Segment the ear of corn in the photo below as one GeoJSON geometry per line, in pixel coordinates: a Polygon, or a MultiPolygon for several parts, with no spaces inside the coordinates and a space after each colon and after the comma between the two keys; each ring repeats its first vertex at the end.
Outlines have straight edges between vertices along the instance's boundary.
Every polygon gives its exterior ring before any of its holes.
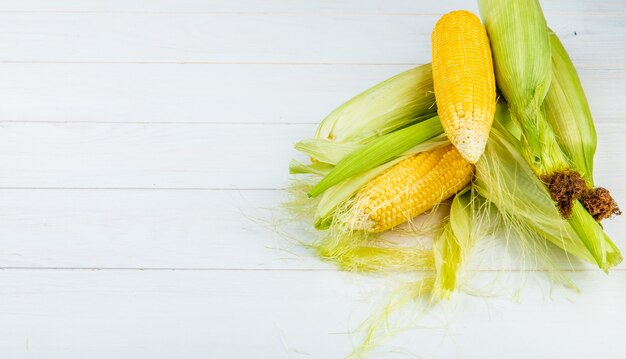
{"type": "Polygon", "coordinates": [[[541,9],[537,0],[512,0],[508,1],[488,0],[479,0],[479,5],[490,39],[494,60],[496,79],[501,90],[509,105],[512,118],[519,123],[521,130],[521,143],[520,150],[537,176],[548,183],[551,197],[580,239],[599,267],[606,270],[612,265],[606,255],[606,247],[602,243],[603,238],[598,237],[599,232],[591,222],[592,216],[579,204],[578,199],[585,190],[579,187],[581,177],[570,165],[567,156],[560,147],[552,126],[545,118],[541,107],[552,78],[552,56],[548,29],[541,9]],[[593,232],[597,236],[587,237],[593,232]]]}
{"type": "Polygon", "coordinates": [[[405,159],[422,152],[431,150],[448,145],[449,143],[445,135],[441,134],[412,148],[400,157],[361,174],[349,178],[325,191],[321,197],[315,214],[314,225],[316,229],[328,229],[333,220],[333,214],[338,205],[351,197],[362,187],[368,182],[379,175],[383,173],[389,168],[405,159]]]}
{"type": "MultiPolygon", "coordinates": [[[[576,201],[572,217],[568,220],[562,219],[543,182],[535,176],[533,172],[521,155],[522,144],[507,132],[499,123],[505,112],[499,111],[484,155],[476,165],[476,175],[473,183],[477,193],[496,205],[504,220],[506,228],[517,232],[521,239],[528,238],[541,241],[549,241],[567,252],[588,262],[597,264],[600,268],[607,270],[621,262],[622,257],[616,246],[602,230],[601,226],[576,201]]],[[[535,255],[550,256],[540,247],[535,247],[535,255]]]]}
{"type": "Polygon", "coordinates": [[[506,133],[496,121],[492,129],[490,138],[484,156],[476,165],[476,174],[474,182],[474,187],[479,194],[498,207],[509,227],[524,233],[524,237],[535,236],[540,238],[544,236],[565,250],[593,264],[594,260],[582,242],[572,240],[575,236],[564,219],[560,215],[551,198],[544,184],[537,178],[520,153],[515,139],[506,133]]]}
{"type": "Polygon", "coordinates": [[[443,16],[437,23],[432,34],[433,79],[435,94],[438,106],[438,114],[445,132],[464,158],[474,164],[483,152],[493,120],[496,100],[495,81],[490,46],[485,29],[475,15],[467,11],[454,11],[443,16]]]}
{"type": "Polygon", "coordinates": [[[432,117],[437,113],[433,91],[431,64],[422,65],[399,74],[378,84],[358,95],[335,110],[322,120],[316,132],[316,138],[342,143],[349,142],[364,143],[372,139],[398,129],[432,117]]]}
{"type": "Polygon", "coordinates": [[[403,223],[432,208],[455,193],[467,186],[471,179],[473,171],[472,165],[462,158],[457,150],[451,144],[437,149],[421,153],[404,160],[395,165],[362,187],[350,203],[350,209],[343,220],[351,230],[365,230],[371,232],[382,232],[403,223]]]}
{"type": "Polygon", "coordinates": [[[544,98],[550,85],[551,67],[550,45],[547,24],[540,6],[538,0],[478,0],[479,9],[487,30],[492,51],[496,78],[498,86],[511,106],[521,113],[527,108],[535,104],[540,105],[544,98]]]}
{"type": "Polygon", "coordinates": [[[537,0],[479,0],[479,8],[489,36],[493,57],[496,79],[499,87],[510,106],[513,119],[518,122],[522,130],[522,140],[525,145],[524,154],[528,161],[539,176],[549,175],[553,172],[567,169],[567,161],[558,147],[552,128],[543,118],[541,106],[549,88],[552,75],[552,66],[549,34],[545,18],[537,0]]]}
{"type": "MultiPolygon", "coordinates": [[[[555,245],[568,254],[597,265],[606,271],[622,262],[622,254],[594,218],[602,218],[607,212],[591,210],[594,200],[601,205],[608,192],[601,188],[576,196],[564,194],[565,201],[553,189],[566,190],[580,185],[579,171],[587,181],[582,190],[591,185],[596,138],[587,102],[570,59],[555,35],[550,37],[538,0],[478,0],[491,41],[489,47],[484,31],[476,17],[463,11],[445,15],[433,31],[433,79],[429,67],[416,68],[388,80],[361,94],[331,113],[318,128],[316,139],[299,142],[295,148],[311,157],[314,163],[307,166],[294,160],[290,166],[292,172],[312,175],[308,179],[321,179],[317,185],[299,189],[302,197],[306,191],[307,203],[291,211],[300,215],[315,213],[315,225],[321,238],[309,245],[320,257],[337,263],[342,270],[371,272],[426,270],[425,278],[414,285],[406,285],[365,328],[365,339],[350,357],[360,357],[375,344],[375,336],[383,326],[388,329],[388,314],[417,298],[427,299],[428,305],[448,296],[460,285],[459,272],[476,242],[497,227],[506,240],[515,239],[523,261],[540,259],[549,276],[572,288],[574,284],[554,261],[555,245]],[[386,231],[428,210],[455,193],[447,221],[434,220],[444,225],[435,237],[432,250],[413,243],[387,241],[386,231]],[[503,96],[495,109],[494,76],[498,80],[503,96]],[[433,87],[439,106],[438,117],[433,117],[432,92],[423,89],[433,87]],[[444,130],[454,146],[440,139],[444,130]],[[561,184],[573,179],[579,180],[571,188],[561,184]],[[485,54],[492,48],[494,63],[485,54]],[[561,202],[567,203],[569,212],[562,210],[561,202]]],[[[417,220],[406,227],[411,234],[423,234],[417,220]]],[[[447,208],[447,203],[427,218],[433,219],[447,208]]],[[[403,227],[390,237],[402,234],[403,227]]]]}
{"type": "Polygon", "coordinates": [[[590,186],[593,186],[593,160],[597,143],[597,137],[590,109],[576,70],[565,49],[556,34],[550,32],[553,71],[551,85],[543,103],[543,108],[546,119],[554,129],[559,145],[570,161],[574,169],[578,171],[586,180],[590,186]]]}
{"type": "Polygon", "coordinates": [[[415,146],[442,133],[443,131],[438,116],[433,118],[399,130],[373,140],[362,148],[349,154],[339,161],[332,171],[327,175],[313,188],[309,194],[312,198],[318,196],[331,187],[351,177],[367,171],[398,157],[415,146]]]}

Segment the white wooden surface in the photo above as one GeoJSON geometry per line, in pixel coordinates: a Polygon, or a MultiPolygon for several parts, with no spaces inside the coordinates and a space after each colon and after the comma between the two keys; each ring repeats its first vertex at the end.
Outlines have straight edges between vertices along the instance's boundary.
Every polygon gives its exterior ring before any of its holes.
{"type": "MultiPolygon", "coordinates": [[[[129,1],[18,0],[0,2],[0,350],[3,358],[339,358],[349,353],[356,338],[349,334],[376,305],[370,293],[386,281],[342,272],[294,247],[285,252],[283,243],[254,218],[262,218],[285,197],[286,169],[294,141],[309,136],[323,115],[359,91],[413,65],[429,61],[429,32],[440,14],[460,7],[476,11],[474,1],[342,0],[336,1],[240,0],[129,1]]],[[[570,274],[582,288],[580,296],[563,290],[550,294],[542,275],[526,274],[512,266],[501,274],[508,278],[530,277],[518,303],[510,300],[511,294],[488,300],[462,296],[435,311],[428,327],[400,334],[378,356],[399,358],[398,347],[427,358],[556,358],[624,358],[626,323],[626,265],[606,276],[579,263],[570,274]]],[[[623,144],[626,139],[626,4],[623,0],[586,1],[542,1],[550,26],[560,35],[578,67],[598,126],[597,181],[613,190],[618,200],[626,205],[626,167],[623,144]]],[[[605,223],[614,240],[626,251],[626,223],[620,218],[605,223]]],[[[494,272],[480,272],[475,276],[491,278],[494,272]]]]}

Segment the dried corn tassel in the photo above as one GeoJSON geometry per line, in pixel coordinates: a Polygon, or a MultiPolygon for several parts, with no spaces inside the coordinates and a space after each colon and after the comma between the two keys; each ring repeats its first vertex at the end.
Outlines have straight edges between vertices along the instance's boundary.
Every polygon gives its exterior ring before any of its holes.
{"type": "Polygon", "coordinates": [[[555,33],[550,33],[553,69],[551,85],[543,104],[543,108],[546,120],[551,124],[554,129],[558,143],[569,160],[573,168],[585,180],[586,184],[579,183],[581,195],[579,199],[588,212],[598,221],[621,212],[607,189],[601,187],[593,188],[593,163],[597,142],[597,137],[590,109],[582,86],[575,68],[565,49],[555,33]]]}
{"type": "Polygon", "coordinates": [[[546,119],[554,129],[558,143],[571,162],[573,168],[585,178],[589,184],[593,185],[593,158],[596,150],[597,138],[594,124],[588,103],[576,70],[567,53],[556,34],[550,32],[550,37],[552,60],[552,76],[551,85],[543,103],[543,107],[546,119]]]}
{"type": "Polygon", "coordinates": [[[537,0],[479,0],[479,7],[489,35],[493,55],[496,78],[499,87],[508,103],[512,118],[518,123],[521,130],[521,151],[534,173],[545,182],[552,198],[558,206],[563,217],[570,220],[571,225],[582,240],[600,268],[606,270],[613,265],[608,260],[608,248],[602,239],[603,235],[601,229],[578,200],[585,191],[585,181],[570,165],[567,157],[558,144],[553,128],[545,118],[541,107],[549,88],[552,76],[552,63],[549,33],[543,13],[537,0]]]}

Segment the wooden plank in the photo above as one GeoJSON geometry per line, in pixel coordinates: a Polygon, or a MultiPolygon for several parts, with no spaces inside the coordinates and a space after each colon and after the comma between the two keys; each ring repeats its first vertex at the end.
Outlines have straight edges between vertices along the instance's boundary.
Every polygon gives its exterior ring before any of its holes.
{"type": "MultiPolygon", "coordinates": [[[[335,266],[322,262],[293,240],[311,241],[314,237],[312,227],[307,232],[289,225],[285,213],[280,210],[280,203],[288,199],[284,191],[119,190],[0,190],[0,235],[5,249],[0,252],[0,267],[79,268],[159,268],[269,270],[293,269],[302,270],[336,270],[335,266]]],[[[486,239],[473,256],[474,269],[486,270],[538,268],[533,264],[524,264],[520,254],[508,248],[502,238],[486,239]]],[[[605,229],[622,249],[626,248],[626,237],[619,235],[626,229],[623,219],[605,220],[605,229]]],[[[567,258],[560,258],[558,266],[564,269],[591,269],[590,265],[579,262],[568,263],[567,258]]],[[[626,203],[626,190],[613,193],[621,203],[626,203]]]]}
{"type": "Polygon", "coordinates": [[[295,152],[290,149],[298,139],[314,132],[315,125],[214,125],[202,124],[192,125],[160,124],[73,124],[5,123],[0,126],[0,162],[2,166],[0,174],[0,187],[80,187],[209,188],[244,188],[243,183],[249,183],[248,188],[277,188],[285,184],[288,176],[287,164],[295,152]]]}
{"type": "MultiPolygon", "coordinates": [[[[347,356],[359,336],[348,333],[384,302],[381,297],[371,295],[372,291],[384,284],[383,280],[349,274],[299,272],[167,271],[67,271],[5,270],[0,272],[0,296],[3,300],[0,315],[0,347],[5,357],[18,358],[62,357],[67,359],[88,358],[204,358],[218,356],[222,358],[270,358],[293,357],[334,358],[347,356]]],[[[607,277],[600,273],[575,273],[574,277],[584,294],[576,295],[558,290],[552,293],[542,279],[533,277],[522,289],[519,303],[502,293],[494,298],[463,296],[434,310],[416,322],[425,326],[401,334],[378,351],[376,357],[397,358],[399,349],[417,354],[436,357],[487,358],[495,357],[520,358],[588,357],[601,351],[604,359],[621,359],[626,346],[622,339],[626,324],[626,311],[621,301],[626,293],[626,273],[620,272],[607,277]]],[[[410,305],[401,312],[405,317],[416,311],[410,305]]],[[[484,275],[483,281],[498,276],[492,273],[484,275]]],[[[483,291],[495,289],[483,287],[483,291]]]]}
{"type": "MultiPolygon", "coordinates": [[[[174,2],[165,0],[116,0],[112,1],[98,0],[88,2],[77,0],[67,0],[50,2],[43,0],[22,0],[18,2],[6,2],[0,5],[0,11],[31,11],[50,12],[55,11],[126,12],[301,12],[362,13],[392,13],[397,14],[430,13],[440,14],[456,9],[466,9],[477,11],[476,1],[458,0],[442,0],[435,2],[421,2],[405,0],[371,0],[367,1],[359,0],[323,0],[312,2],[304,0],[276,0],[272,1],[254,0],[237,1],[219,0],[206,1],[180,0],[174,2]]],[[[545,12],[562,12],[603,13],[626,12],[626,4],[619,0],[605,0],[590,2],[580,0],[576,1],[558,0],[545,0],[540,2],[545,12]]]]}
{"type": "MultiPolygon", "coordinates": [[[[81,64],[2,64],[0,68],[0,92],[4,98],[0,111],[0,121],[93,122],[234,123],[317,123],[334,108],[367,88],[411,67],[406,65],[247,65],[81,64]]],[[[580,66],[579,72],[597,121],[626,118],[626,105],[617,99],[616,94],[626,93],[626,69],[608,69],[588,68],[580,66]]]]}
{"type": "Polygon", "coordinates": [[[5,241],[5,251],[0,252],[0,267],[162,268],[245,269],[334,269],[314,258],[305,250],[284,238],[274,235],[276,229],[287,230],[281,226],[277,227],[279,204],[288,197],[281,191],[193,191],[115,190],[0,190],[3,204],[0,208],[0,235],[5,241]]]}
{"type": "MultiPolygon", "coordinates": [[[[19,188],[48,188],[52,187],[87,188],[224,188],[228,189],[283,188],[288,182],[287,166],[290,158],[307,159],[291,148],[296,141],[314,135],[315,124],[275,125],[251,124],[149,124],[65,123],[17,123],[0,123],[0,187],[19,188]]],[[[626,124],[617,122],[604,124],[602,120],[598,128],[599,145],[596,160],[596,182],[614,190],[626,189],[622,179],[626,174],[626,167],[623,161],[615,161],[622,153],[623,140],[626,135],[626,124]]]]}
{"type": "MultiPolygon", "coordinates": [[[[381,15],[341,15],[291,14],[287,16],[279,14],[237,14],[187,13],[181,14],[143,13],[0,13],[0,62],[151,62],[286,63],[408,63],[412,64],[428,62],[430,57],[430,32],[439,15],[411,15],[403,16],[381,15]]],[[[600,66],[622,67],[626,64],[622,50],[626,44],[626,32],[623,26],[624,16],[610,14],[598,16],[584,14],[568,15],[555,14],[548,17],[550,25],[562,38],[573,59],[581,64],[600,66]]]]}

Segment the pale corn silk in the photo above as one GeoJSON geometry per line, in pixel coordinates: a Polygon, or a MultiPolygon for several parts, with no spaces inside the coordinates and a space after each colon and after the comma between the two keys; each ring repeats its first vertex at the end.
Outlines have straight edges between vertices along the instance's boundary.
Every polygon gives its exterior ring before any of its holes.
{"type": "MultiPolygon", "coordinates": [[[[535,175],[561,163],[567,154],[553,151],[559,146],[556,141],[548,142],[552,147],[541,147],[523,135],[529,128],[524,119],[542,115],[541,103],[548,92],[551,73],[549,42],[541,40],[541,33],[547,29],[541,13],[538,22],[530,25],[522,37],[540,36],[539,49],[520,46],[519,68],[503,66],[497,57],[510,56],[514,51],[503,50],[507,44],[492,49],[496,58],[496,79],[505,78],[505,96],[510,103],[501,102],[484,153],[476,163],[474,181],[449,202],[436,206],[437,210],[422,216],[431,219],[419,225],[412,221],[380,234],[369,232],[371,217],[357,208],[369,197],[358,198],[359,190],[391,168],[410,156],[446,145],[445,141],[436,140],[436,131],[412,143],[415,153],[400,152],[386,145],[375,148],[376,165],[369,167],[354,162],[349,164],[351,172],[319,192],[319,197],[311,198],[307,196],[319,181],[338,167],[349,152],[364,151],[372,141],[426,120],[436,107],[422,91],[429,86],[428,77],[433,75],[425,67],[398,75],[347,102],[323,121],[316,136],[316,140],[326,140],[338,145],[335,149],[323,142],[305,142],[297,149],[314,158],[325,156],[321,163],[291,165],[294,172],[307,173],[313,178],[296,180],[292,188],[291,212],[309,229],[315,226],[320,231],[312,231],[297,241],[325,260],[349,271],[385,274],[398,285],[381,310],[371,315],[358,330],[362,337],[352,356],[359,357],[413,322],[392,322],[395,311],[417,302],[420,313],[457,291],[483,295],[467,284],[472,272],[467,269],[470,262],[480,256],[482,245],[504,241],[504,250],[517,256],[520,268],[540,269],[554,282],[576,290],[575,286],[560,268],[581,260],[598,265],[605,270],[621,261],[621,254],[595,221],[580,227],[588,218],[582,217],[573,222],[562,219],[543,183],[535,175]],[[415,91],[403,91],[401,86],[408,86],[408,76],[417,76],[424,86],[415,91]],[[395,92],[402,107],[393,107],[394,99],[384,96],[387,88],[395,92]],[[401,273],[408,273],[416,278],[408,284],[401,273]],[[370,105],[374,114],[361,123],[370,105]],[[547,42],[548,53],[540,49],[547,42]],[[537,62],[536,55],[540,52],[542,61],[537,62]],[[405,238],[431,238],[410,241],[405,238]],[[405,104],[417,104],[412,110],[405,104]],[[533,162],[539,154],[540,164],[533,162]],[[428,143],[430,148],[418,147],[428,143]],[[443,212],[443,218],[434,215],[443,212]],[[425,117],[415,116],[416,111],[425,117]]],[[[483,18],[492,10],[496,19],[507,12],[497,11],[495,1],[480,1],[483,18]]],[[[503,27],[496,21],[486,21],[493,32],[503,27]]],[[[406,221],[411,219],[411,212],[399,211],[406,221]]],[[[498,263],[489,263],[497,276],[498,263]]],[[[593,157],[593,151],[587,151],[584,158],[593,157]]],[[[370,157],[366,155],[359,160],[366,163],[370,157]]],[[[523,2],[515,0],[507,3],[515,5],[523,2]]],[[[531,11],[541,11],[537,4],[531,11]]],[[[509,263],[500,262],[502,269],[509,263]]],[[[401,140],[411,141],[409,135],[401,140]]]]}
{"type": "MultiPolygon", "coordinates": [[[[384,273],[392,277],[402,272],[420,270],[423,278],[409,284],[399,279],[397,288],[381,311],[372,315],[361,327],[362,341],[353,354],[358,357],[382,342],[399,329],[387,326],[388,316],[418,298],[422,299],[421,311],[463,286],[457,280],[464,263],[470,259],[474,247],[484,237],[496,231],[498,240],[510,241],[526,267],[547,269],[548,276],[556,282],[574,288],[574,284],[555,266],[555,261],[562,261],[562,257],[569,259],[564,253],[555,252],[550,243],[555,244],[588,261],[593,261],[575,234],[560,217],[541,181],[536,177],[519,152],[517,140],[499,124],[493,131],[484,156],[476,165],[476,177],[474,184],[453,199],[449,217],[439,223],[419,226],[405,225],[401,227],[400,235],[419,236],[435,236],[435,242],[430,248],[422,243],[407,246],[405,241],[396,242],[387,240],[377,234],[351,230],[340,220],[334,221],[326,231],[321,232],[302,243],[325,260],[335,262],[340,268],[350,271],[384,273]]],[[[293,214],[311,226],[314,220],[312,201],[305,193],[312,187],[303,180],[294,182],[290,209],[299,208],[303,211],[292,210],[293,214]]],[[[509,123],[507,118],[498,121],[509,123]]],[[[504,109],[499,116],[506,116],[504,109]]],[[[349,198],[344,204],[351,203],[349,198]]],[[[342,215],[341,209],[336,215],[342,215]]]]}
{"type": "MultiPolygon", "coordinates": [[[[534,0],[479,0],[479,8],[488,33],[493,54],[495,74],[498,86],[507,102],[513,123],[519,128],[519,150],[536,175],[548,181],[555,175],[577,172],[578,168],[572,167],[572,163],[580,163],[580,171],[586,171],[592,161],[595,150],[595,139],[585,142],[582,146],[573,141],[561,141],[565,146],[572,145],[569,151],[563,151],[555,134],[553,126],[546,118],[542,105],[549,91],[553,75],[558,75],[557,84],[559,79],[566,80],[568,76],[574,76],[573,69],[563,71],[563,65],[556,61],[554,74],[552,57],[563,62],[564,49],[554,40],[555,50],[551,49],[550,33],[538,1],[534,0]],[[567,152],[575,152],[580,154],[576,158],[567,156],[567,152]]],[[[600,226],[577,198],[570,198],[565,204],[571,204],[571,215],[567,222],[594,260],[598,267],[606,271],[621,262],[621,256],[613,243],[600,226]]],[[[567,120],[581,122],[569,136],[576,136],[576,129],[594,127],[589,118],[576,117],[567,120]]],[[[559,128],[558,119],[554,118],[554,127],[559,128]]],[[[581,87],[574,87],[571,91],[582,91],[581,87]]],[[[550,95],[549,100],[554,101],[558,98],[550,95]]],[[[548,103],[548,109],[556,103],[548,103]]],[[[568,106],[564,101],[558,104],[568,106]]],[[[595,130],[588,135],[595,136],[595,130]]],[[[583,172],[583,176],[590,177],[583,172]]]]}

